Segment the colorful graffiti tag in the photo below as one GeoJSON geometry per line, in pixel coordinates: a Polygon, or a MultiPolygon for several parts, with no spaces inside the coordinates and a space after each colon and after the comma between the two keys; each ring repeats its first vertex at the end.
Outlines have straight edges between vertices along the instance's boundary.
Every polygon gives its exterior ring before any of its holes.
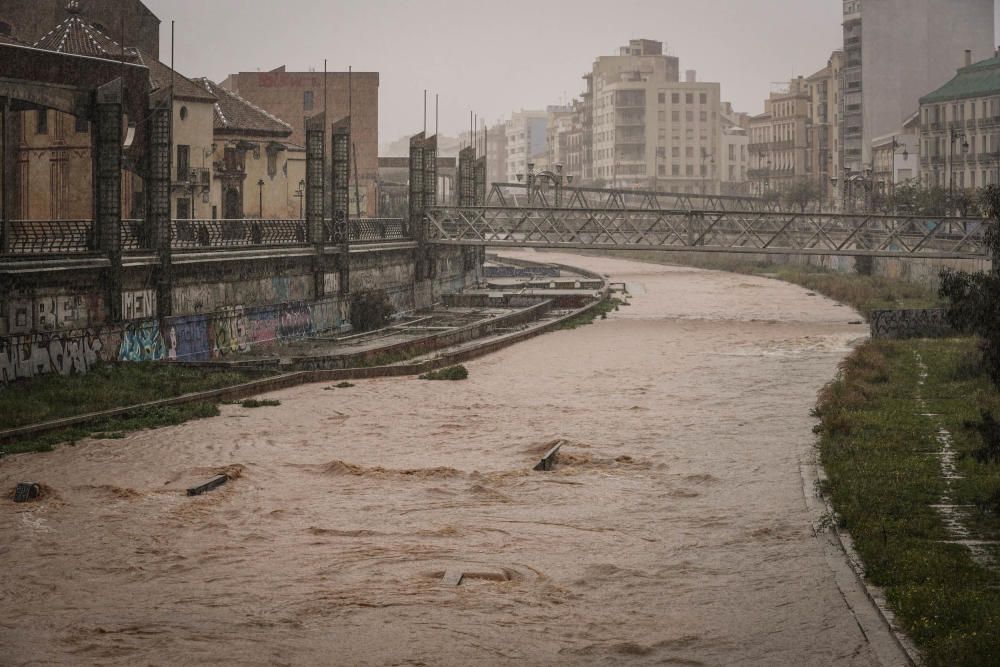
{"type": "Polygon", "coordinates": [[[33,334],[0,338],[0,380],[4,384],[20,379],[26,379],[39,375],[55,373],[65,375],[84,373],[100,362],[112,360],[120,342],[120,335],[110,330],[91,331],[85,330],[72,332],[33,334]]]}
{"type": "Polygon", "coordinates": [[[166,358],[166,347],[160,332],[159,323],[154,320],[128,325],[124,328],[118,357],[120,361],[140,362],[145,361],[159,361],[166,358]]]}

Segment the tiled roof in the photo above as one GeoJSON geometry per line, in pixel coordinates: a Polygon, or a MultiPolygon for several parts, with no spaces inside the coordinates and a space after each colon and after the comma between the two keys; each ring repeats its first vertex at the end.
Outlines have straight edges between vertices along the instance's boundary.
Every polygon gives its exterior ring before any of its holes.
{"type": "Polygon", "coordinates": [[[216,131],[281,137],[290,136],[293,132],[292,126],[229,90],[218,85],[205,78],[194,79],[194,81],[216,97],[214,126],[216,131]]]}
{"type": "Polygon", "coordinates": [[[112,59],[120,59],[122,55],[122,48],[120,44],[82,19],[79,14],[73,13],[37,41],[34,47],[69,54],[112,59]]]}
{"type": "Polygon", "coordinates": [[[994,57],[960,69],[955,77],[938,89],[920,98],[920,104],[924,104],[1000,94],[1000,57],[994,57]]]}
{"type": "Polygon", "coordinates": [[[127,47],[125,51],[134,57],[134,62],[145,66],[149,69],[151,86],[154,91],[174,85],[174,98],[207,102],[216,102],[218,98],[200,85],[178,73],[172,73],[171,68],[138,49],[127,47]]]}

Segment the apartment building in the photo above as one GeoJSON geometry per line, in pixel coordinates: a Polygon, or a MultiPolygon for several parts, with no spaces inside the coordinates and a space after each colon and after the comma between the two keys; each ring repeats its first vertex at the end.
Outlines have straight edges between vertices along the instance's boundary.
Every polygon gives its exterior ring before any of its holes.
{"type": "MultiPolygon", "coordinates": [[[[960,189],[1000,183],[1000,51],[992,58],[974,63],[970,62],[959,70],[950,81],[920,99],[919,146],[921,180],[926,185],[960,189]]],[[[971,52],[966,59],[971,61],[971,52]]]]}
{"type": "Polygon", "coordinates": [[[805,78],[800,76],[790,82],[787,88],[772,93],[765,103],[765,112],[752,118],[750,122],[750,142],[749,147],[751,167],[749,171],[750,189],[753,194],[762,196],[771,191],[778,192],[784,191],[798,179],[815,177],[810,162],[809,144],[812,113],[812,94],[805,78]]]}
{"type": "Polygon", "coordinates": [[[834,202],[839,201],[837,189],[841,174],[840,161],[840,134],[839,111],[841,73],[844,60],[844,52],[839,50],[832,53],[825,67],[806,79],[811,97],[811,102],[807,146],[807,159],[809,163],[809,171],[816,180],[823,202],[834,202]]]}
{"type": "Polygon", "coordinates": [[[749,165],[749,114],[735,112],[730,102],[724,102],[720,110],[720,124],[721,128],[719,170],[721,195],[749,195],[747,176],[749,165]]]}
{"type": "Polygon", "coordinates": [[[516,182],[518,173],[524,178],[527,172],[527,164],[536,162],[537,156],[545,156],[547,149],[548,112],[541,110],[522,110],[513,113],[510,119],[506,121],[505,131],[506,147],[506,173],[504,178],[505,182],[516,182]]]}
{"type": "Polygon", "coordinates": [[[592,180],[617,187],[647,187],[691,193],[718,193],[721,189],[721,154],[720,87],[719,83],[699,82],[694,71],[686,71],[683,82],[680,78],[678,58],[663,54],[662,42],[642,39],[632,41],[615,56],[601,56],[595,62],[591,74],[592,144],[592,180]]]}
{"type": "Polygon", "coordinates": [[[962,64],[962,53],[968,48],[976,61],[991,57],[993,51],[994,29],[994,0],[843,0],[844,57],[839,114],[841,127],[841,165],[856,174],[870,164],[872,139],[890,134],[899,128],[915,109],[920,94],[937,89],[948,81],[962,64]]]}

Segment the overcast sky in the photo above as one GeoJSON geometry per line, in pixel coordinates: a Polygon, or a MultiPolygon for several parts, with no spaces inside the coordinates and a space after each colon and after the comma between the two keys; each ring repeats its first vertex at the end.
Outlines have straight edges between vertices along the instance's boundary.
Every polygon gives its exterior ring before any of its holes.
{"type": "Polygon", "coordinates": [[[613,54],[632,37],[663,41],[669,54],[680,57],[681,70],[696,69],[700,80],[721,82],[723,100],[732,101],[738,110],[759,114],[772,83],[811,74],[825,66],[830,51],[841,46],[841,0],[512,0],[492,3],[463,0],[144,0],[163,22],[161,59],[169,61],[170,20],[177,21],[176,69],[187,76],[206,76],[218,82],[234,71],[265,71],[285,64],[290,71],[321,70],[326,57],[330,70],[380,71],[380,144],[417,132],[423,124],[422,90],[430,90],[429,131],[433,131],[433,96],[440,93],[440,133],[454,134],[468,128],[470,109],[492,123],[512,110],[541,108],[570,99],[582,91],[582,74],[590,69],[595,56],[613,54]]]}

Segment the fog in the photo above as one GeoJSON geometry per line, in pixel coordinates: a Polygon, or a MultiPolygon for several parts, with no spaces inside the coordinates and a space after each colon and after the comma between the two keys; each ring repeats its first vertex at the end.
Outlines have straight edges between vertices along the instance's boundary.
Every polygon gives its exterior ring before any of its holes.
{"type": "Polygon", "coordinates": [[[287,0],[277,3],[249,0],[146,0],[147,6],[163,20],[162,60],[169,61],[170,20],[176,21],[176,68],[184,74],[221,80],[234,71],[268,70],[286,64],[290,70],[322,69],[325,57],[331,70],[380,71],[380,143],[421,130],[423,89],[440,95],[440,132],[454,135],[468,127],[470,110],[492,122],[516,109],[539,108],[569,100],[582,91],[582,77],[597,56],[613,54],[632,37],[663,41],[669,54],[681,58],[681,70],[696,69],[700,80],[721,82],[723,99],[733,102],[737,110],[759,114],[772,84],[824,68],[830,52],[842,45],[840,0],[622,0],[598,2],[594,0],[507,1],[502,3],[464,2],[453,0],[333,0],[287,0]]]}

